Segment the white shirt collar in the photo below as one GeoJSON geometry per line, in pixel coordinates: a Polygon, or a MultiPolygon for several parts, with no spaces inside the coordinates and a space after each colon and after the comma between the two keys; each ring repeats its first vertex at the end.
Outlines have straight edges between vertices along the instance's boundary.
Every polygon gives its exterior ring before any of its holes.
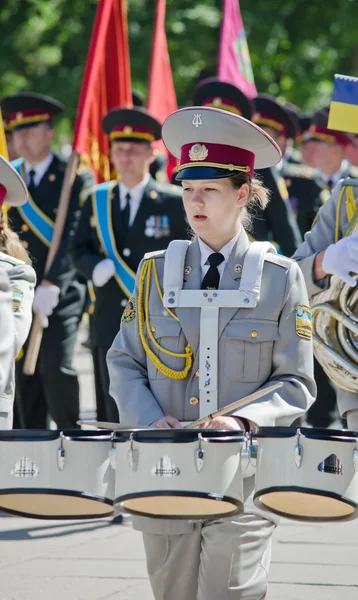
{"type": "Polygon", "coordinates": [[[38,185],[45,173],[48,169],[52,161],[54,156],[51,151],[46,158],[39,162],[35,165],[31,165],[28,161],[25,160],[24,163],[26,178],[27,183],[29,179],[29,172],[34,169],[35,173],[34,180],[36,185],[38,185]]]}
{"type": "Polygon", "coordinates": [[[150,174],[148,173],[141,182],[134,186],[130,188],[121,181],[119,181],[119,185],[121,204],[125,204],[125,196],[129,193],[131,197],[131,200],[135,202],[141,200],[142,196],[143,196],[144,190],[148,183],[150,179],[150,174]]]}
{"type": "Polygon", "coordinates": [[[343,174],[348,168],[349,164],[347,160],[343,160],[341,164],[341,167],[334,173],[330,175],[327,175],[327,174],[320,171],[320,175],[324,182],[326,183],[331,180],[334,186],[337,184],[340,179],[342,179],[343,174]]]}
{"type": "MultiPolygon", "coordinates": [[[[201,268],[207,263],[209,257],[214,251],[198,237],[198,241],[201,255],[201,268]]],[[[240,235],[241,229],[236,236],[229,241],[219,252],[224,256],[224,263],[226,264],[233,249],[240,235]]]]}

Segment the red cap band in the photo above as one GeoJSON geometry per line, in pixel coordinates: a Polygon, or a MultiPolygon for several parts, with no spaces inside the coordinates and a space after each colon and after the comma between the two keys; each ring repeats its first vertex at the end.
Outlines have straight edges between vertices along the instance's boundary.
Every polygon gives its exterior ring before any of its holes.
{"type": "Polygon", "coordinates": [[[309,133],[315,137],[320,140],[332,143],[337,143],[346,146],[349,144],[349,138],[342,133],[335,131],[329,129],[318,125],[312,124],[309,129],[309,133]]]}
{"type": "Polygon", "coordinates": [[[278,131],[283,135],[287,135],[288,129],[286,125],[278,120],[276,115],[274,115],[267,113],[260,113],[258,112],[253,115],[252,121],[256,124],[260,126],[265,126],[270,127],[278,131]]]}
{"type": "Polygon", "coordinates": [[[125,125],[121,124],[114,127],[111,132],[109,136],[111,140],[131,138],[147,140],[148,141],[152,141],[155,139],[154,132],[146,128],[135,125],[125,125]]]}
{"type": "Polygon", "coordinates": [[[4,203],[7,194],[7,190],[6,187],[2,184],[0,184],[0,209],[4,203]]]}
{"type": "Polygon", "coordinates": [[[183,145],[181,149],[181,155],[179,169],[183,164],[189,167],[202,166],[208,166],[233,171],[247,172],[252,177],[254,173],[254,165],[255,155],[250,151],[244,149],[222,144],[196,142],[183,145]]]}
{"type": "Polygon", "coordinates": [[[210,98],[206,98],[201,105],[205,106],[218,108],[224,110],[226,110],[230,112],[234,112],[235,114],[242,115],[242,112],[239,106],[232,100],[227,98],[219,97],[212,97],[210,98]]]}

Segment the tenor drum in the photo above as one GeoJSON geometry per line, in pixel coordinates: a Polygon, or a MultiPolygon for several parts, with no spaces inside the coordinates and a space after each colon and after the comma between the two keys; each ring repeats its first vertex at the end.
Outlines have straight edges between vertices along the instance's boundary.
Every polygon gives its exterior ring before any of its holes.
{"type": "Polygon", "coordinates": [[[326,521],[357,518],[358,512],[358,433],[344,430],[305,428],[262,427],[257,434],[257,458],[254,502],[256,506],[286,517],[306,521],[315,520],[326,521]]]}
{"type": "Polygon", "coordinates": [[[51,519],[95,518],[108,516],[113,513],[114,484],[114,472],[110,464],[111,432],[85,431],[76,430],[68,431],[13,430],[0,432],[0,510],[21,516],[51,519]]]}
{"type": "Polygon", "coordinates": [[[114,441],[116,452],[115,504],[133,514],[158,518],[195,519],[229,516],[237,513],[243,504],[243,483],[241,469],[241,450],[245,444],[245,436],[243,431],[225,431],[202,429],[149,429],[135,432],[116,432],[114,441]]]}

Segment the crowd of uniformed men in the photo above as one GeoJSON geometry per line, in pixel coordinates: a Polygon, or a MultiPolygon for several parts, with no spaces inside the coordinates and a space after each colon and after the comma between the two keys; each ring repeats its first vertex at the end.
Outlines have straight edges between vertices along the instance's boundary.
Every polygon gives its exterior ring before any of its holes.
{"type": "MultiPolygon", "coordinates": [[[[49,270],[46,264],[66,168],[66,161],[51,150],[54,134],[54,118],[65,109],[57,100],[34,93],[23,93],[1,99],[1,108],[5,118],[7,145],[14,170],[5,161],[1,162],[0,193],[3,184],[7,191],[0,200],[9,206],[6,225],[4,214],[0,226],[0,259],[1,323],[9,323],[9,285],[12,290],[15,331],[21,332],[15,345],[1,346],[0,355],[16,360],[16,378],[13,428],[47,428],[50,417],[59,428],[76,428],[79,417],[79,384],[73,361],[76,338],[83,314],[89,312],[90,345],[93,359],[98,421],[119,421],[118,408],[110,395],[106,355],[118,331],[139,263],[146,252],[164,249],[172,239],[190,239],[191,233],[181,204],[181,188],[174,179],[165,183],[165,161],[155,153],[152,142],[161,138],[161,124],[136,102],[134,108],[118,108],[103,116],[102,126],[110,141],[110,159],[120,178],[107,185],[95,185],[90,169],[79,168],[72,189],[68,214],[60,246],[49,270]],[[31,306],[34,293],[32,311],[40,318],[44,331],[35,373],[30,375],[23,374],[23,363],[27,350],[26,338],[31,324],[31,306]],[[28,202],[18,180],[20,175],[28,188],[28,202]],[[17,197],[11,202],[11,192],[17,197]]],[[[280,102],[271,96],[260,93],[253,102],[233,85],[211,78],[200,82],[193,91],[192,106],[209,106],[229,111],[253,121],[268,133],[280,147],[283,157],[278,166],[255,172],[270,192],[270,202],[264,210],[257,209],[253,217],[252,239],[272,241],[283,255],[292,256],[314,221],[320,208],[330,196],[331,191],[341,178],[358,177],[358,137],[328,129],[328,108],[322,108],[310,115],[302,114],[298,107],[280,102]]],[[[319,398],[307,415],[308,424],[328,427],[335,417],[335,390],[317,362],[315,372],[319,398]]],[[[8,382],[4,373],[0,393],[0,416],[4,427],[12,426],[13,373],[8,382]]],[[[6,371],[6,359],[0,365],[6,371]]]]}

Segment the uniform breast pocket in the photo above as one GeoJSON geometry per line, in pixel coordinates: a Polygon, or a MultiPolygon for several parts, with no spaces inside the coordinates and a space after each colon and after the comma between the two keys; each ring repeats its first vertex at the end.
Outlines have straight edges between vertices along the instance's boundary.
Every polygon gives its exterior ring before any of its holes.
{"type": "Polygon", "coordinates": [[[272,371],[272,361],[273,345],[275,341],[279,339],[278,323],[271,321],[240,321],[236,320],[229,323],[224,332],[224,354],[222,358],[224,371],[231,381],[244,383],[259,382],[265,381],[270,375],[272,371]]]}
{"type": "MultiPolygon", "coordinates": [[[[168,315],[168,317],[150,316],[150,329],[155,341],[163,350],[161,350],[149,339],[149,335],[146,336],[150,347],[159,361],[167,367],[176,370],[182,370],[184,367],[184,360],[166,353],[164,350],[177,354],[184,353],[184,337],[181,333],[181,327],[180,323],[168,315]]],[[[167,378],[157,367],[148,355],[147,357],[148,375],[149,380],[158,379],[165,379],[167,378]]]]}

